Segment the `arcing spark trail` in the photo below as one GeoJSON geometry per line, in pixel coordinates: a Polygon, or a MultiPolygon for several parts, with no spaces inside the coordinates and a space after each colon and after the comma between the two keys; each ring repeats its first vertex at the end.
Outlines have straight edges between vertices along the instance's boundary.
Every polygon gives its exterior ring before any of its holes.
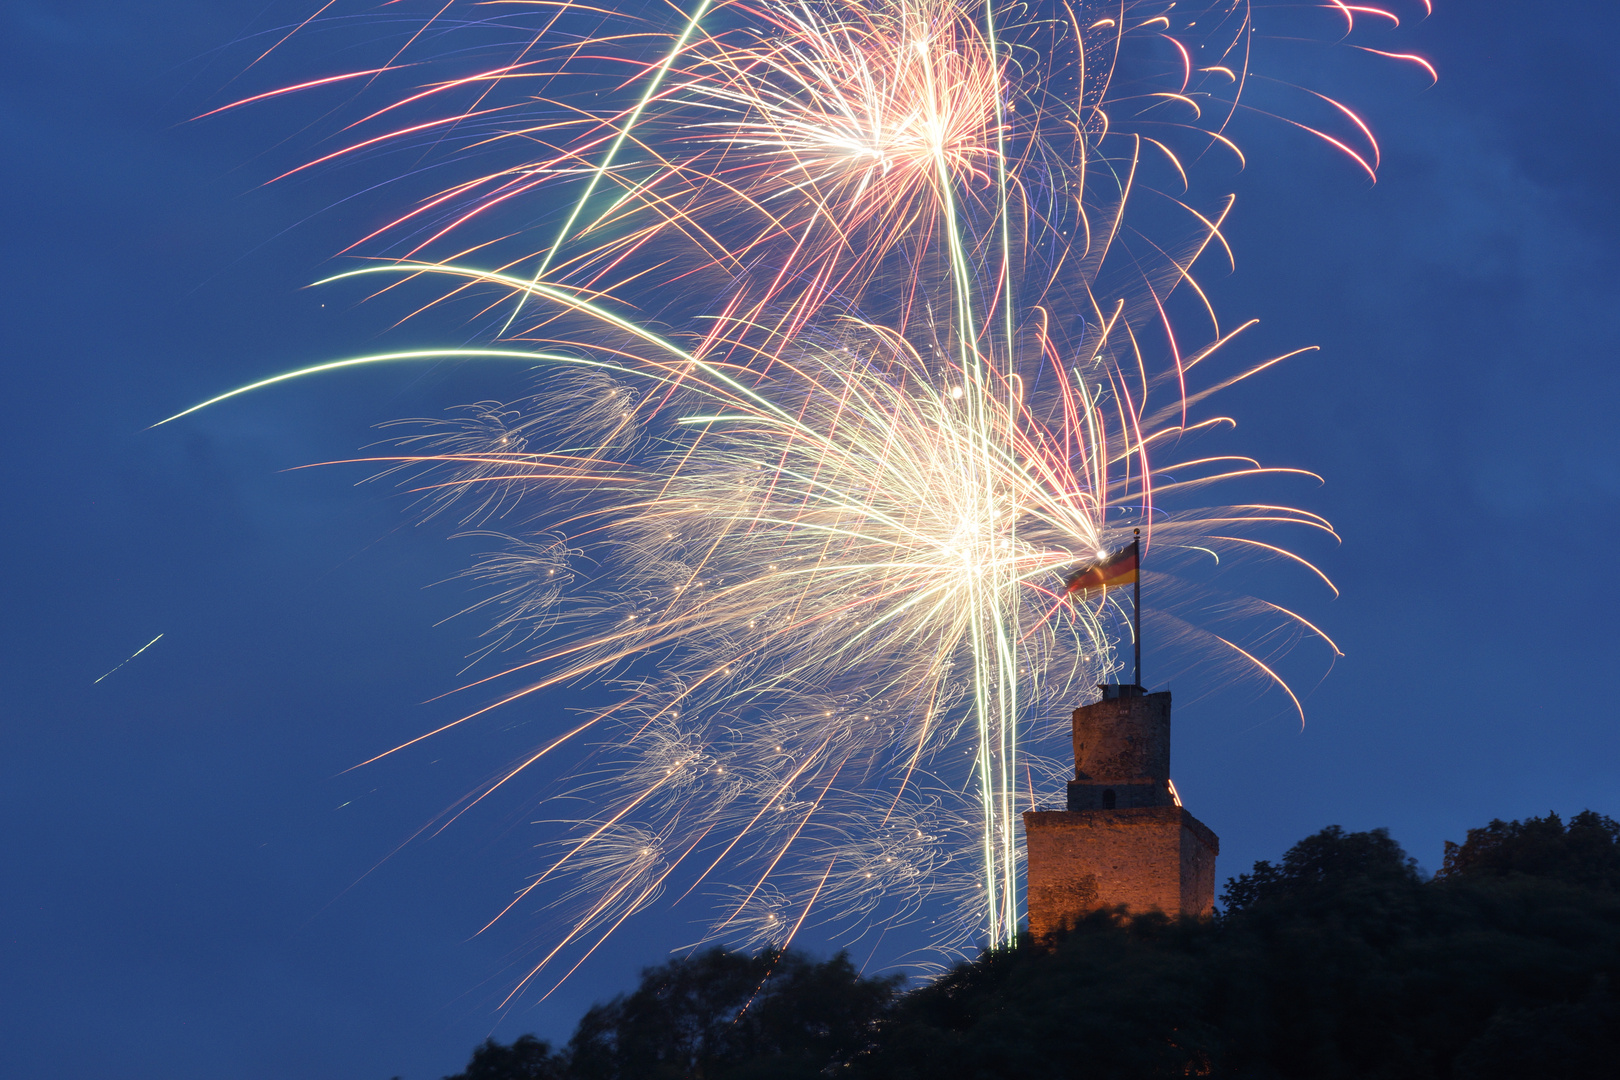
{"type": "MultiPolygon", "coordinates": [[[[568,790],[591,802],[517,901],[560,901],[572,916],[527,980],[565,955],[577,962],[626,919],[665,895],[714,897],[707,937],[782,943],[811,917],[861,931],[922,919],[940,952],[1013,939],[1020,915],[1018,811],[1058,769],[1041,752],[1061,736],[1048,721],[1113,672],[1124,621],[1112,595],[1069,597],[1063,580],[1140,527],[1158,568],[1225,551],[1297,557],[1252,534],[1284,524],[1332,532],[1319,516],[1277,505],[1188,508],[1190,495],[1220,481],[1286,471],[1189,449],[1226,420],[1199,414],[1207,396],[1283,358],[1207,379],[1243,328],[1224,329],[1193,270],[1211,249],[1229,256],[1220,230],[1231,200],[1203,210],[1143,179],[1151,173],[1184,187],[1202,157],[1242,158],[1228,130],[1244,105],[1254,21],[1248,3],[1079,3],[1052,8],[912,0],[795,3],[701,3],[667,28],[569,3],[477,5],[431,15],[390,63],[358,74],[391,98],[351,125],[321,164],[429,141],[460,175],[369,236],[395,257],[339,277],[487,298],[502,345],[361,357],[286,374],[245,390],[343,365],[483,357],[544,369],[531,397],[473,407],[404,438],[384,463],[416,479],[431,508],[487,533],[502,516],[525,524],[470,573],[490,589],[496,645],[526,650],[510,667],[473,685],[507,687],[469,719],[581,680],[614,692],[597,712],[550,736],[473,802],[579,741],[597,747],[568,790]],[[500,60],[425,78],[409,49],[462,36],[500,60]],[[562,208],[536,226],[528,215],[548,203],[562,208]]],[[[1373,171],[1378,154],[1365,122],[1340,103],[1316,94],[1336,129],[1291,119],[1373,171]]],[[[1198,634],[1286,687],[1259,654],[1205,627],[1198,634]]],[[[1347,34],[1381,13],[1331,2],[1321,10],[1347,34]]],[[[1316,634],[1299,615],[1252,601],[1276,626],[1316,634]]],[[[289,89],[350,85],[341,75],[289,89]]]]}

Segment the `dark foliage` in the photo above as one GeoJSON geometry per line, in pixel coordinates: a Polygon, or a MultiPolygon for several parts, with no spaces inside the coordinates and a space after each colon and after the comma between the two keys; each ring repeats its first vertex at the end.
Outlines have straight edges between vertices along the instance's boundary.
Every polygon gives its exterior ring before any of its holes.
{"type": "Polygon", "coordinates": [[[1620,1059],[1620,1004],[1612,990],[1620,976],[1620,825],[1587,811],[1565,825],[1555,816],[1488,825],[1448,848],[1445,869],[1430,882],[1384,830],[1356,833],[1330,827],[1228,882],[1218,920],[1176,920],[1118,910],[1093,913],[1048,948],[1025,943],[958,967],[930,985],[902,995],[895,980],[862,978],[843,955],[822,963],[770,950],[753,957],[715,949],[644,972],[638,989],[586,1014],[563,1056],[528,1037],[509,1048],[486,1042],[461,1080],[756,1080],[847,1076],[854,1080],[1026,1080],[1030,1077],[1117,1080],[1196,1076],[1256,1080],[1492,1080],[1611,1075],[1620,1059]]]}
{"type": "Polygon", "coordinates": [[[1620,889],[1620,822],[1588,810],[1574,816],[1566,828],[1556,813],[1511,823],[1495,819],[1483,828],[1469,830],[1464,844],[1446,843],[1443,867],[1436,877],[1449,878],[1519,875],[1555,879],[1598,888],[1620,889]]]}
{"type": "Polygon", "coordinates": [[[864,978],[843,954],[818,964],[794,953],[766,950],[753,957],[715,948],[645,971],[638,990],[588,1011],[571,1040],[572,1076],[585,1080],[735,1080],[818,1076],[826,1065],[849,1058],[870,1043],[875,1023],[887,1010],[902,980],[895,978],[864,978]]]}
{"type": "Polygon", "coordinates": [[[1146,1078],[1181,1076],[1318,1080],[1481,1078],[1604,1075],[1613,1069],[1615,1007],[1607,988],[1620,970],[1620,895],[1569,883],[1556,872],[1540,877],[1477,875],[1423,882],[1414,864],[1385,832],[1351,833],[1332,827],[1299,843],[1277,864],[1263,863],[1228,883],[1224,916],[1204,923],[1106,913],[1084,920],[1049,951],[1028,947],[984,958],[901,1000],[871,1051],[854,1063],[862,1078],[1146,1078]]]}
{"type": "Polygon", "coordinates": [[[1609,994],[1606,979],[1595,984],[1592,995],[1578,1003],[1498,1011],[1483,1032],[1458,1057],[1452,1075],[1460,1080],[1522,1080],[1529,1077],[1599,1077],[1612,1074],[1620,1060],[1620,1007],[1609,994]]]}
{"type": "Polygon", "coordinates": [[[1361,833],[1345,833],[1339,826],[1332,826],[1298,843],[1286,854],[1280,867],[1263,860],[1256,863],[1252,871],[1229,880],[1221,898],[1228,915],[1260,903],[1283,901],[1302,903],[1330,901],[1346,890],[1373,884],[1399,888],[1422,881],[1415,864],[1383,828],[1361,833]]]}
{"type": "Polygon", "coordinates": [[[488,1039],[476,1049],[466,1069],[443,1080],[562,1080],[566,1075],[566,1061],[552,1052],[550,1046],[533,1035],[522,1035],[510,1045],[497,1044],[493,1039],[488,1039]]]}
{"type": "Polygon", "coordinates": [[[1197,1075],[1215,1053],[1216,1032],[1199,1017],[1203,991],[1203,967],[1210,941],[1208,927],[1150,916],[1130,920],[1119,912],[1101,912],[1083,921],[1049,953],[1031,946],[986,956],[903,998],[872,1051],[853,1063],[856,1076],[925,1080],[944,1078],[1039,1077],[1152,1078],[1197,1075]]]}

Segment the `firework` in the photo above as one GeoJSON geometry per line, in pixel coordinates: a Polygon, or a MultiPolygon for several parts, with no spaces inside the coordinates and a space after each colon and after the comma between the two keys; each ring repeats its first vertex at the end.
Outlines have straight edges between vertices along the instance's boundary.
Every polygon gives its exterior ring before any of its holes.
{"type": "MultiPolygon", "coordinates": [[[[920,923],[937,957],[1014,939],[1020,912],[1020,811],[1058,779],[1067,708],[1118,671],[1116,652],[1131,623],[1110,595],[1069,595],[1064,579],[1140,528],[1161,592],[1187,561],[1247,551],[1306,563],[1256,532],[1332,529],[1317,515],[1276,505],[1196,506],[1197,493],[1224,480],[1290,471],[1191,448],[1227,420],[1200,413],[1207,396],[1282,359],[1226,362],[1241,327],[1223,328],[1193,270],[1208,251],[1223,252],[1228,198],[1197,208],[1188,171],[1200,160],[1243,158],[1229,132],[1244,103],[1254,22],[1248,3],[1079,3],[1050,9],[929,0],[701,3],[666,27],[562,2],[471,5],[464,23],[437,12],[406,43],[438,50],[452,33],[499,60],[432,77],[408,48],[387,65],[289,89],[363,85],[389,97],[356,122],[318,165],[432,141],[435,167],[458,175],[365,238],[386,260],[339,276],[391,288],[437,282],[430,303],[475,296],[498,345],[360,357],[277,376],[246,390],[340,366],[456,357],[535,366],[537,388],[514,402],[485,402],[408,432],[379,461],[437,513],[502,545],[469,570],[492,626],[487,650],[513,661],[471,685],[498,691],[465,721],[583,681],[603,691],[602,707],[555,731],[471,802],[544,766],[566,745],[592,747],[564,790],[593,809],[565,822],[548,859],[507,911],[554,904],[567,918],[521,985],[566,956],[576,966],[622,922],[664,898],[713,900],[704,940],[783,944],[810,919],[849,933],[920,923]]],[[[1289,118],[1373,172],[1378,152],[1365,122],[1338,101],[1307,92],[1337,128],[1289,118]]],[[[1217,634],[1206,619],[1188,630],[1284,686],[1257,650],[1217,634]]],[[[1226,598],[1223,611],[1268,614],[1276,628],[1320,636],[1292,611],[1226,598]]],[[[1385,13],[1333,3],[1322,10],[1347,33],[1385,13]]]]}

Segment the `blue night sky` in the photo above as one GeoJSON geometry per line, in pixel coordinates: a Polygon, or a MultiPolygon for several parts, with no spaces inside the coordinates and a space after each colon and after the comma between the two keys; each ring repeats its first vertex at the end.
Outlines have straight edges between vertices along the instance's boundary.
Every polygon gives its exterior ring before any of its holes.
{"type": "MultiPolygon", "coordinates": [[[[0,1071],[9,1077],[425,1079],[459,1069],[478,1040],[536,1031],[553,1038],[693,933],[680,912],[643,916],[549,1000],[498,1011],[514,970],[545,938],[541,922],[520,918],[473,937],[533,867],[534,798],[496,799],[443,834],[405,841],[562,715],[566,701],[545,702],[375,767],[345,768],[460,714],[450,690],[480,628],[451,578],[474,549],[411,522],[401,496],[351,468],[289,469],[355,454],[377,423],[512,392],[511,373],[472,368],[368,370],[277,389],[151,432],[147,425],[215,392],[305,363],[468,331],[449,321],[389,329],[399,311],[348,292],[306,289],[381,212],[350,196],[368,174],[343,169],[266,187],[263,182],[309,154],[299,127],[325,105],[306,98],[189,125],[183,121],[240,94],[363,63],[365,34],[312,39],[241,75],[273,30],[312,12],[314,2],[7,0],[0,7],[4,441],[7,480],[0,630],[0,1071]],[[160,632],[163,640],[100,684],[91,682],[160,632]]],[[[1279,125],[1250,125],[1232,228],[1239,273],[1215,282],[1226,317],[1260,317],[1255,348],[1322,347],[1225,396],[1242,452],[1327,477],[1274,492],[1333,520],[1345,543],[1308,547],[1343,591],[1332,601],[1304,575],[1275,570],[1265,593],[1320,622],[1348,654],[1309,695],[1304,729],[1283,696],[1250,685],[1177,685],[1175,780],[1189,808],[1221,835],[1223,879],[1325,826],[1386,827],[1431,871],[1446,841],[1490,820],[1590,808],[1620,816],[1620,734],[1615,703],[1620,526],[1620,184],[1620,14],[1611,3],[1437,0],[1438,14],[1394,40],[1435,60],[1441,83],[1375,64],[1326,70],[1376,124],[1385,153],[1377,186],[1322,145],[1279,125]]]]}

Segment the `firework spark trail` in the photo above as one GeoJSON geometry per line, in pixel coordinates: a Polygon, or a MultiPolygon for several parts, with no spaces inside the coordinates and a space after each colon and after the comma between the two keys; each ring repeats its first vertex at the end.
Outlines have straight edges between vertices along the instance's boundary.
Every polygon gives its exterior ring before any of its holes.
{"type": "MultiPolygon", "coordinates": [[[[1189,384],[1252,323],[1224,332],[1194,269],[1211,246],[1232,258],[1221,229],[1233,202],[1200,211],[1188,176],[1212,150],[1243,158],[1228,130],[1247,105],[1254,20],[1247,0],[1180,8],[1166,0],[1074,4],[1048,16],[1020,6],[937,0],[701,1],[665,34],[641,22],[625,35],[572,26],[608,13],[567,3],[531,3],[544,30],[525,37],[506,15],[478,25],[513,28],[510,56],[461,75],[418,82],[340,133],[347,141],[308,164],[338,162],[432,135],[458,170],[479,155],[508,155],[494,171],[458,178],[370,234],[408,256],[338,276],[394,288],[449,282],[429,303],[487,293],[503,345],[360,356],[274,377],[192,407],[336,367],[456,358],[514,360],[543,369],[536,392],[513,403],[486,402],[399,439],[400,454],[374,456],[434,513],[496,538],[505,519],[523,528],[468,573],[493,591],[470,608],[495,615],[486,655],[522,646],[512,665],[471,685],[511,680],[504,706],[579,681],[623,692],[567,736],[595,741],[564,793],[593,806],[508,910],[548,881],[571,918],[522,987],[575,942],[589,955],[614,928],[676,886],[719,899],[707,936],[776,944],[813,914],[847,932],[923,921],[938,956],[1014,938],[1019,915],[1018,779],[1061,781],[1062,715],[1088,686],[1113,678],[1127,620],[1112,596],[1066,598],[1063,576],[1140,527],[1162,584],[1199,558],[1261,554],[1311,564],[1244,531],[1288,525],[1332,535],[1319,515],[1265,503],[1194,509],[1178,501],[1213,484],[1299,472],[1189,445],[1230,420],[1191,414],[1212,393],[1270,367],[1276,356],[1196,388],[1189,384]],[[517,205],[542,197],[562,207],[548,247],[524,249],[531,227],[505,228],[517,205]],[[508,252],[492,270],[434,253],[477,225],[509,239],[466,248],[508,252]],[[1152,236],[1138,221],[1144,201],[1180,216],[1152,236]],[[433,112],[460,91],[475,95],[462,111],[433,112]]],[[[1220,596],[1189,582],[1209,621],[1188,633],[1292,692],[1258,644],[1214,625],[1234,613],[1270,618],[1259,638],[1321,634],[1309,620],[1275,605],[1220,596]]],[[[1284,116],[1374,174],[1379,154],[1369,125],[1343,102],[1300,87],[1325,119],[1284,116]]],[[[405,48],[369,74],[378,86],[428,63],[405,48]]],[[[553,752],[558,737],[468,800],[469,807],[553,752]]],[[[349,83],[340,75],[299,83],[301,93],[349,83]]],[[[1416,57],[1352,45],[1366,54],[1428,67],[1416,57]]],[[[1372,9],[1329,5],[1350,27],[1372,9]]]]}
{"type": "Polygon", "coordinates": [[[98,684],[113,674],[134,659],[143,653],[165,635],[161,633],[137,650],[123,661],[93,681],[92,685],[98,684]]]}

